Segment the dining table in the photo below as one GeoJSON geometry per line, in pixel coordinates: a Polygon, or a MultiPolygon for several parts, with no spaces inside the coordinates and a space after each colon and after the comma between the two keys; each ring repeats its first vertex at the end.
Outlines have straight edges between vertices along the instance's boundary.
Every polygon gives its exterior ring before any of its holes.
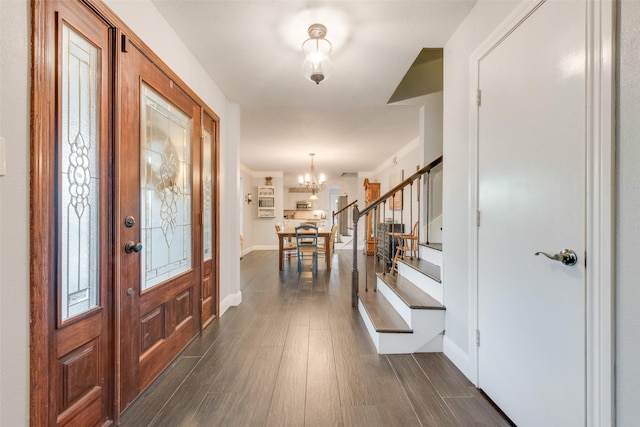
{"type": "MultiPolygon", "coordinates": [[[[326,249],[325,260],[326,266],[326,270],[331,270],[333,245],[331,243],[331,229],[324,227],[318,227],[318,239],[324,238],[324,245],[326,249]]],[[[279,269],[281,272],[284,268],[284,239],[287,238],[296,237],[295,227],[288,227],[277,233],[279,242],[279,269]]]]}

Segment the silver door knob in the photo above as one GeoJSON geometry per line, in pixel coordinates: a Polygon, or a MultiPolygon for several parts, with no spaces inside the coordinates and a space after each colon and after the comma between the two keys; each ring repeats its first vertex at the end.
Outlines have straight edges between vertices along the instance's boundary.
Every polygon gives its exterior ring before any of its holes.
{"type": "Polygon", "coordinates": [[[569,249],[563,249],[560,253],[552,255],[544,252],[536,252],[535,254],[536,256],[541,254],[545,256],[550,259],[561,262],[565,265],[572,266],[576,264],[578,260],[578,258],[576,254],[573,250],[569,249]]]}
{"type": "Polygon", "coordinates": [[[133,241],[129,241],[125,243],[125,247],[124,248],[126,253],[130,253],[135,252],[137,253],[141,251],[143,247],[141,243],[142,242],[134,243],[133,241]]]}

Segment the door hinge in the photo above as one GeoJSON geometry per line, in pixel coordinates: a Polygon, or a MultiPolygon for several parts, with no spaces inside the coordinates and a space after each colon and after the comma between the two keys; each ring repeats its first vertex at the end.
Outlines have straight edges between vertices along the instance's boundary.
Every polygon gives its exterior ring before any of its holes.
{"type": "Polygon", "coordinates": [[[476,346],[479,347],[480,345],[480,333],[478,329],[476,329],[476,346]]]}
{"type": "Polygon", "coordinates": [[[476,226],[479,227],[480,225],[480,211],[478,210],[476,210],[476,226]]]}
{"type": "Polygon", "coordinates": [[[204,140],[205,133],[205,129],[204,125],[201,125],[201,140],[204,140]]]}
{"type": "Polygon", "coordinates": [[[204,300],[202,299],[200,299],[200,312],[202,313],[204,310],[204,300]]]}
{"type": "Polygon", "coordinates": [[[128,52],[128,40],[126,35],[122,33],[121,38],[121,51],[124,53],[128,52]]]}
{"type": "Polygon", "coordinates": [[[479,89],[477,89],[476,98],[476,102],[477,106],[481,106],[481,90],[479,89]]]}

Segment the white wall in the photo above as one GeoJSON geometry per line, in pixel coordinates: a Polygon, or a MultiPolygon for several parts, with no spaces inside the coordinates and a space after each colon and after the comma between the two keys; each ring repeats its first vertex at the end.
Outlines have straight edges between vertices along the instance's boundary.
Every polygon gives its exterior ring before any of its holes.
{"type": "Polygon", "coordinates": [[[239,192],[242,196],[242,234],[244,238],[244,243],[242,249],[244,255],[250,252],[253,245],[253,220],[256,214],[257,198],[257,193],[253,187],[252,176],[252,171],[251,171],[243,165],[241,165],[241,188],[239,192]],[[245,201],[245,197],[247,193],[251,193],[253,196],[253,202],[250,204],[245,201]]]}
{"type": "Polygon", "coordinates": [[[420,139],[424,142],[423,153],[423,166],[433,161],[443,154],[443,91],[430,94],[424,97],[424,104],[421,108],[420,113],[420,139]]]}
{"type": "Polygon", "coordinates": [[[514,8],[519,3],[514,1],[496,1],[480,0],[446,43],[444,49],[443,149],[444,163],[443,186],[443,276],[446,277],[445,298],[447,308],[446,315],[446,334],[444,344],[445,353],[462,371],[468,374],[469,308],[468,303],[468,239],[467,220],[468,210],[469,108],[471,104],[469,89],[470,55],[478,46],[514,8]]]}
{"type": "Polygon", "coordinates": [[[252,190],[256,201],[251,205],[253,226],[253,233],[251,250],[272,250],[278,248],[278,241],[274,226],[278,223],[283,223],[283,208],[284,204],[283,179],[283,172],[254,172],[252,179],[252,190]],[[275,188],[275,218],[260,218],[257,216],[258,212],[258,203],[257,201],[258,187],[265,185],[265,177],[272,176],[272,184],[275,188]]]}
{"type": "Polygon", "coordinates": [[[640,210],[640,12],[640,3],[636,0],[623,0],[618,2],[618,56],[617,169],[617,204],[616,267],[617,272],[616,295],[617,328],[616,341],[616,386],[617,426],[637,426],[640,419],[640,363],[638,359],[640,352],[640,287],[638,279],[640,275],[640,252],[639,248],[640,236],[640,224],[638,217],[640,210]]]}
{"type": "Polygon", "coordinates": [[[30,6],[27,0],[0,0],[0,135],[6,139],[7,175],[0,178],[0,426],[27,426],[29,418],[29,218],[29,142],[30,6]]]}
{"type": "MultiPolygon", "coordinates": [[[[376,169],[372,175],[371,181],[380,183],[381,195],[389,191],[395,186],[401,183],[403,179],[402,171],[404,171],[404,180],[416,172],[416,168],[422,168],[424,165],[419,159],[423,158],[423,147],[419,139],[407,143],[404,147],[400,148],[396,154],[384,162],[376,169]]],[[[392,211],[389,201],[386,205],[384,215],[380,207],[380,220],[391,219],[396,223],[404,223],[404,232],[410,232],[413,224],[418,221],[417,210],[417,197],[415,193],[417,187],[413,186],[413,196],[409,195],[409,186],[405,191],[403,202],[403,206],[404,212],[400,211],[392,211]]]]}

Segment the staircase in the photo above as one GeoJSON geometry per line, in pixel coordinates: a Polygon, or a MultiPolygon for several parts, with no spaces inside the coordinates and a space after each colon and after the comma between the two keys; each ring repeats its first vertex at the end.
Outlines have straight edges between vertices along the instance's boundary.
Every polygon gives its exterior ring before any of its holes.
{"type": "MultiPolygon", "coordinates": [[[[361,210],[354,201],[352,212],[353,225],[352,256],[353,265],[351,285],[352,307],[359,310],[378,352],[382,354],[393,354],[423,352],[442,352],[445,322],[444,292],[441,273],[443,262],[441,244],[419,244],[417,257],[413,259],[406,256],[400,260],[394,260],[395,256],[403,252],[407,255],[415,250],[415,242],[430,242],[429,230],[437,213],[431,209],[433,199],[430,173],[435,168],[442,172],[443,155],[421,168],[417,167],[415,173],[382,195],[371,192],[365,201],[368,205],[361,210]],[[364,225],[364,239],[358,239],[358,224],[360,220],[364,225]],[[397,274],[388,273],[388,267],[397,261],[397,274]],[[420,220],[429,226],[424,227],[425,236],[421,236],[420,220]],[[364,243],[365,251],[358,251],[358,242],[364,243]],[[372,248],[374,257],[370,257],[372,248]],[[374,201],[369,199],[378,196],[374,201]]],[[[365,179],[365,188],[371,184],[365,179]]]]}
{"type": "Polygon", "coordinates": [[[358,309],[379,354],[395,354],[421,352],[442,352],[445,317],[443,301],[444,296],[441,273],[442,261],[442,246],[438,244],[426,245],[422,243],[419,247],[419,258],[413,259],[406,258],[398,262],[398,274],[375,272],[377,291],[370,288],[367,292],[361,284],[358,294],[358,309]]]}

